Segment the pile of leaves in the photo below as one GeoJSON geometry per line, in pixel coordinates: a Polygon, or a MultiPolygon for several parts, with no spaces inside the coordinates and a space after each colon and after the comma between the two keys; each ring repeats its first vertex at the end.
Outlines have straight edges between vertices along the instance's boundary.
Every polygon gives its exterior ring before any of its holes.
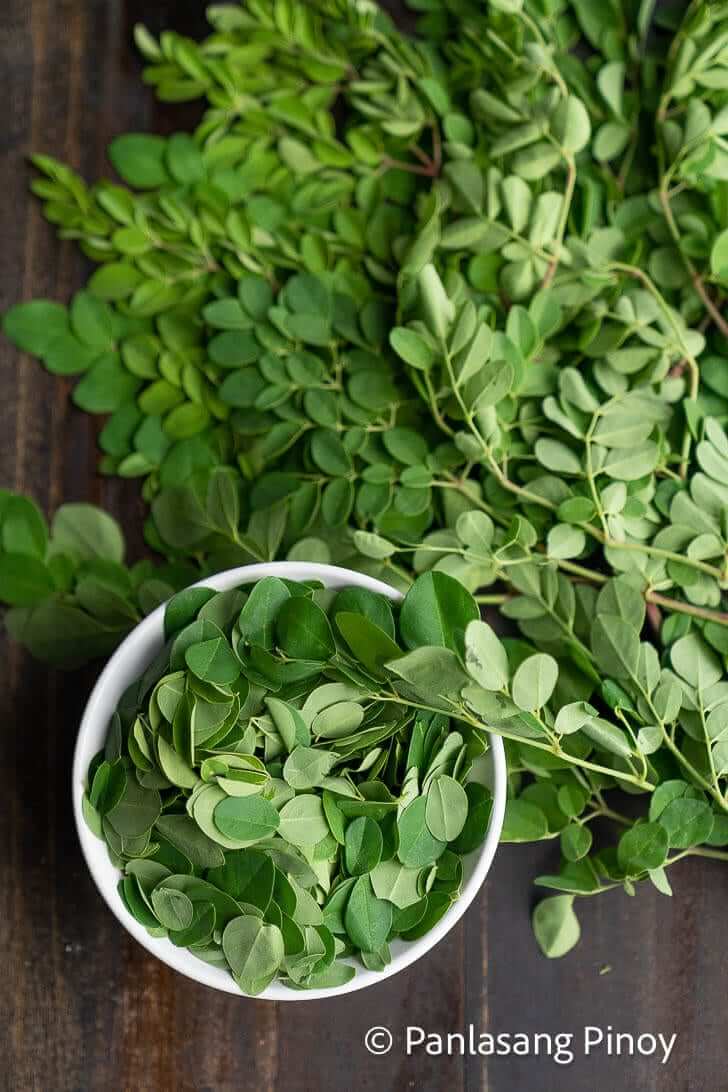
{"type": "MultiPolygon", "coordinates": [[[[369,970],[382,970],[391,960],[389,941],[421,938],[441,919],[460,893],[464,856],[479,847],[487,832],[492,806],[486,771],[476,767],[487,746],[483,728],[467,707],[477,708],[484,655],[507,671],[507,654],[463,585],[443,573],[420,575],[397,609],[383,596],[359,587],[327,592],[319,583],[296,583],[273,576],[223,593],[199,585],[176,594],[165,607],[163,651],[122,696],[103,750],[92,760],[83,807],[87,822],[123,873],[118,890],[128,911],[155,937],[165,937],[207,962],[230,970],[243,992],[257,995],[277,977],[292,988],[333,988],[351,980],[357,965],[340,957],[356,955],[369,970]]],[[[514,700],[529,708],[535,703],[528,664],[513,683],[514,700]]],[[[552,680],[559,669],[549,657],[552,680]]],[[[492,684],[492,666],[483,681],[492,684]]]]}
{"type": "Polygon", "coordinates": [[[572,899],[648,879],[669,894],[668,867],[688,853],[728,858],[728,619],[723,600],[728,582],[728,322],[723,314],[728,266],[728,3],[700,0],[678,10],[643,0],[411,0],[417,30],[406,35],[370,0],[248,0],[210,8],[211,36],[199,44],[167,30],[158,40],[138,29],[146,79],[165,102],[205,99],[205,113],[194,133],[120,135],[108,152],[122,183],[87,184],[65,165],[39,155],[33,188],[62,239],[74,239],[98,268],[68,307],[42,299],[16,306],[3,319],[7,336],[58,374],[80,374],[73,400],[87,412],[109,414],[101,434],[101,472],[137,478],[149,509],[145,538],[165,561],[124,568],[118,538],[85,533],[103,514],[72,506],[47,540],[43,518],[25,497],[0,499],[0,590],[10,631],[36,654],[58,663],[107,651],[140,615],[195,578],[234,565],[280,557],[331,562],[377,575],[402,591],[427,571],[449,575],[505,620],[508,677],[542,655],[527,711],[503,685],[478,696],[478,716],[507,739],[511,792],[506,830],[508,840],[560,839],[562,867],[537,882],[561,893],[540,903],[533,921],[546,954],[561,954],[579,938],[572,899]],[[617,837],[593,846],[592,821],[610,819],[617,837]],[[617,785],[636,797],[623,805],[617,785]]]}

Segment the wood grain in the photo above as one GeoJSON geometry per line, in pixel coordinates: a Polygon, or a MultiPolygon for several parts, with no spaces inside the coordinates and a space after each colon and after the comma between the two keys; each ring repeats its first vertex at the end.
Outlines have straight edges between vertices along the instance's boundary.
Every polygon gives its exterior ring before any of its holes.
{"type": "MultiPolygon", "coordinates": [[[[650,1092],[717,1092],[728,1087],[728,1039],[725,1028],[728,957],[721,941],[728,873],[715,862],[683,863],[674,877],[676,895],[671,901],[645,889],[633,900],[615,892],[580,905],[585,940],[564,961],[546,962],[537,952],[528,924],[534,874],[554,865],[553,845],[502,848],[486,887],[460,926],[420,964],[370,990],[336,1001],[279,1006],[216,994],[173,973],[124,935],[96,893],[79,854],[69,806],[70,761],[76,727],[94,672],[56,675],[3,641],[0,756],[5,792],[0,814],[0,1052],[3,1087],[16,1092],[104,1092],[108,1089],[214,1092],[250,1087],[265,1092],[306,1092],[339,1087],[380,1092],[450,1088],[455,1092],[609,1092],[616,1088],[650,1092]],[[574,1032],[579,1040],[587,1023],[631,1032],[679,1032],[669,1067],[653,1059],[580,1057],[567,1067],[539,1058],[405,1056],[399,1039],[406,1024],[443,1034],[471,1024],[480,1032],[574,1032]],[[369,1057],[362,1036],[375,1023],[389,1026],[399,1041],[387,1057],[369,1057]]],[[[1,237],[0,308],[33,295],[67,300],[84,279],[84,263],[69,244],[58,244],[28,195],[24,157],[31,149],[57,155],[93,178],[107,170],[103,148],[116,133],[131,129],[168,131],[194,117],[195,107],[160,108],[142,85],[131,41],[131,25],[141,17],[157,31],[169,25],[192,35],[203,31],[203,3],[168,0],[4,0],[0,14],[0,51],[5,99],[0,153],[1,237]]],[[[66,381],[47,376],[36,363],[0,345],[0,485],[31,493],[47,512],[63,500],[90,499],[104,504],[121,520],[137,552],[142,511],[134,483],[101,480],[95,473],[97,424],[68,405],[66,381]]]]}

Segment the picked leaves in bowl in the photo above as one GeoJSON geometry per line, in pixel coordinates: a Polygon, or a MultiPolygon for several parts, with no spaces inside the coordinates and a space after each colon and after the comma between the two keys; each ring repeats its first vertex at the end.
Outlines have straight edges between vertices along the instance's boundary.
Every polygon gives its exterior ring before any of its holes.
{"type": "Polygon", "coordinates": [[[419,939],[439,921],[460,893],[464,856],[482,844],[490,821],[491,799],[481,759],[487,749],[486,729],[461,700],[460,691],[477,686],[465,663],[465,630],[476,604],[457,582],[441,574],[436,602],[447,614],[447,624],[434,625],[432,575],[426,574],[399,605],[371,591],[353,587],[337,591],[272,577],[218,594],[197,588],[180,592],[166,605],[164,649],[122,696],[104,746],[89,767],[84,807],[86,820],[120,870],[119,895],[130,914],[150,932],[231,973],[243,993],[257,995],[276,979],[293,989],[332,988],[349,982],[359,965],[380,971],[390,962],[390,941],[419,939]],[[417,643],[429,639],[454,645],[417,643]]]}

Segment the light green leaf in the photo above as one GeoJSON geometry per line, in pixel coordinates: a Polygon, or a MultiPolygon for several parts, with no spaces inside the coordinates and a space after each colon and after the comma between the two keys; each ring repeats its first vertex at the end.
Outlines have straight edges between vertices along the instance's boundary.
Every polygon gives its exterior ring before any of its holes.
{"type": "Polygon", "coordinates": [[[578,943],[581,933],[580,926],[573,908],[573,895],[558,895],[546,898],[537,904],[532,916],[532,925],[536,939],[544,955],[550,958],[559,958],[567,953],[578,943]]]}
{"type": "Polygon", "coordinates": [[[465,665],[468,672],[477,683],[485,689],[491,691],[501,691],[507,686],[510,674],[507,656],[504,646],[489,625],[478,618],[468,623],[465,632],[465,665]]]}
{"type": "Polygon", "coordinates": [[[530,712],[537,711],[547,703],[555,688],[559,672],[557,661],[548,654],[539,653],[528,657],[520,664],[513,678],[512,689],[513,700],[520,709],[530,712]]]}

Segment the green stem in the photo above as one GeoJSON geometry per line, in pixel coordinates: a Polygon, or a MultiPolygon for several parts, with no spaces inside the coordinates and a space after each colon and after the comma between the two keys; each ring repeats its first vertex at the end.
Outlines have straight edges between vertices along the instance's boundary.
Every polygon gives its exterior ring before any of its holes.
{"type": "Polygon", "coordinates": [[[633,822],[634,821],[606,806],[600,808],[599,814],[603,817],[611,820],[621,825],[628,827],[633,826],[633,822]]]}
{"type": "Polygon", "coordinates": [[[579,564],[563,559],[557,559],[557,565],[565,571],[581,577],[590,582],[601,584],[606,583],[608,579],[605,575],[597,571],[591,570],[579,564]]]}
{"type": "Polygon", "coordinates": [[[648,591],[645,597],[648,601],[669,610],[678,612],[720,625],[728,626],[728,613],[697,606],[670,598],[654,592],[648,591]]]}
{"type": "MultiPolygon", "coordinates": [[[[704,777],[695,768],[683,754],[677,746],[662,722],[660,722],[663,729],[663,739],[668,748],[679,763],[701,787],[713,797],[723,811],[728,812],[728,804],[723,794],[704,777]]],[[[649,702],[650,706],[654,710],[654,706],[649,702]]]]}
{"type": "MultiPolygon", "coordinates": [[[[683,339],[682,332],[668,304],[651,279],[644,271],[628,264],[619,262],[612,262],[608,268],[639,280],[656,301],[667,323],[671,326],[690,372],[690,379],[688,397],[692,402],[697,399],[699,384],[699,368],[696,360],[683,339]]],[[[686,477],[692,439],[690,430],[686,429],[684,437],[681,458],[681,478],[686,477]]]]}
{"type": "MultiPolygon", "coordinates": [[[[449,714],[456,719],[468,724],[477,731],[496,734],[505,739],[550,753],[572,765],[622,781],[632,784],[645,791],[654,791],[655,785],[634,775],[597,764],[568,754],[558,744],[552,745],[511,733],[498,726],[485,725],[471,715],[461,706],[454,706],[449,714]]],[[[406,700],[391,692],[367,695],[373,700],[413,707],[435,713],[444,714],[445,710],[417,701],[406,700]]]]}
{"type": "Polygon", "coordinates": [[[664,863],[668,866],[688,856],[694,856],[711,859],[722,860],[728,860],[728,851],[724,851],[717,849],[698,847],[693,847],[677,854],[664,863]]]}
{"type": "Polygon", "coordinates": [[[437,425],[444,433],[450,437],[454,437],[454,431],[442,416],[437,401],[437,396],[433,386],[428,372],[424,372],[424,377],[427,393],[428,401],[435,421],[437,425]]]}
{"type": "Polygon", "coordinates": [[[607,522],[600,500],[599,494],[597,490],[593,472],[592,450],[591,446],[594,432],[599,419],[599,413],[594,413],[588,430],[585,437],[586,463],[586,470],[589,487],[594,505],[597,512],[604,536],[608,537],[609,533],[607,522]]]}
{"type": "Polygon", "coordinates": [[[551,260],[541,285],[542,289],[548,288],[553,279],[559,264],[561,250],[571,208],[577,175],[576,166],[573,156],[569,153],[563,153],[567,164],[567,178],[554,245],[556,252],[551,260]]]}
{"type": "MultiPolygon", "coordinates": [[[[705,573],[720,582],[723,578],[721,571],[713,566],[671,551],[641,543],[618,542],[589,523],[580,523],[581,529],[605,546],[614,549],[635,551],[688,566],[705,573]]],[[[509,491],[513,492],[529,503],[535,503],[552,511],[557,508],[554,503],[517,485],[505,476],[487,447],[485,452],[489,465],[500,484],[509,491]]]]}
{"type": "Polygon", "coordinates": [[[690,258],[685,252],[682,243],[682,239],[672,211],[669,193],[666,186],[666,176],[662,179],[659,191],[659,198],[668,227],[687,271],[691,279],[694,288],[710,317],[724,337],[728,337],[728,323],[723,317],[708,293],[701,275],[690,258]]]}

